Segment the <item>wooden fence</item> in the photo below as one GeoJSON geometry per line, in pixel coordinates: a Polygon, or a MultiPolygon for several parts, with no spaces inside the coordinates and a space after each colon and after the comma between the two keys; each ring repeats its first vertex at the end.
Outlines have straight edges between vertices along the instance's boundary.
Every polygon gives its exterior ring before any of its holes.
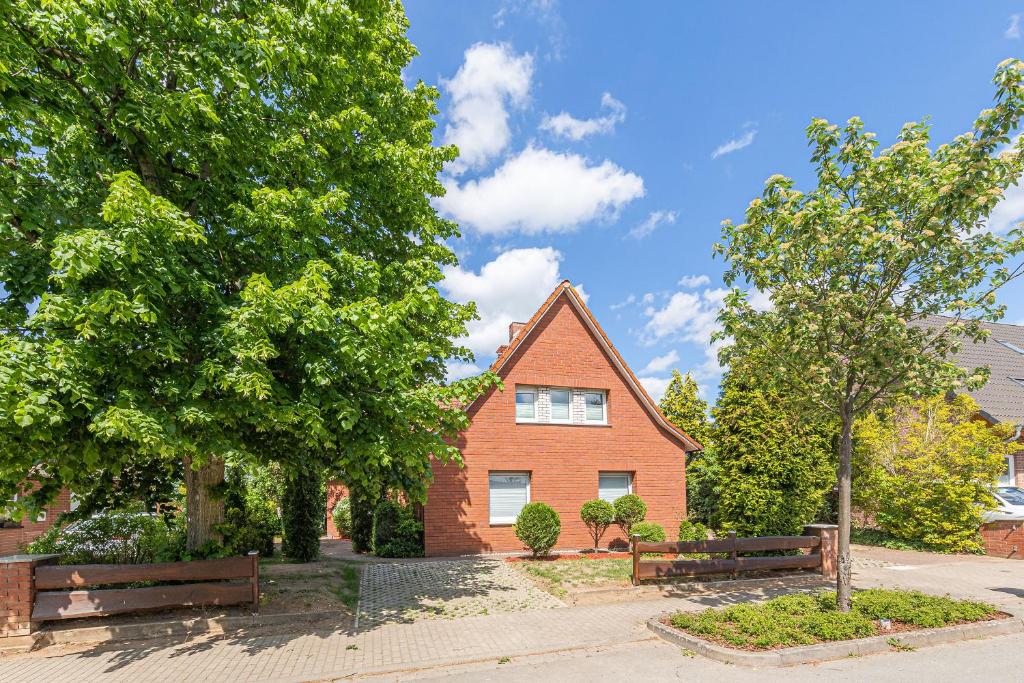
{"type": "Polygon", "coordinates": [[[651,543],[642,542],[637,534],[631,537],[632,559],[632,584],[639,585],[641,580],[679,576],[695,576],[711,574],[728,574],[735,577],[739,572],[788,569],[820,569],[824,576],[834,578],[836,560],[835,527],[828,525],[815,525],[806,527],[804,536],[782,536],[739,538],[732,531],[727,537],[710,540],[651,543]],[[646,553],[667,554],[706,554],[724,556],[710,559],[649,559],[642,556],[646,553]],[[753,557],[739,556],[744,553],[793,550],[808,549],[808,554],[753,557]]]}
{"type": "Polygon", "coordinates": [[[39,565],[34,568],[34,594],[31,621],[42,621],[117,614],[147,610],[206,605],[229,605],[250,603],[255,612],[259,607],[259,586],[258,553],[252,551],[248,556],[196,561],[126,565],[39,565]],[[137,588],[58,590],[78,587],[143,582],[151,581],[193,582],[137,588]]]}

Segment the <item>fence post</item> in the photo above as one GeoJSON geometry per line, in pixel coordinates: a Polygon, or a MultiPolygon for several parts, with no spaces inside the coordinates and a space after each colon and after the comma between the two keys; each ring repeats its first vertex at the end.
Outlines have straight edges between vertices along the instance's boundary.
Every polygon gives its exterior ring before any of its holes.
{"type": "Polygon", "coordinates": [[[837,577],[838,525],[828,524],[812,524],[804,526],[804,535],[820,537],[820,544],[816,551],[820,556],[820,563],[821,573],[824,578],[834,581],[837,577]]]}
{"type": "Polygon", "coordinates": [[[731,574],[731,579],[736,579],[738,575],[738,555],[736,539],[736,531],[728,531],[728,539],[731,547],[730,556],[733,563],[733,568],[731,574]]]}
{"type": "Polygon", "coordinates": [[[630,536],[632,556],[632,586],[639,586],[639,568],[640,556],[638,548],[640,537],[637,533],[630,536]]]}
{"type": "Polygon", "coordinates": [[[260,598],[259,587],[259,555],[258,551],[250,551],[248,554],[252,563],[251,574],[252,606],[253,612],[259,614],[259,602],[260,598]]]}

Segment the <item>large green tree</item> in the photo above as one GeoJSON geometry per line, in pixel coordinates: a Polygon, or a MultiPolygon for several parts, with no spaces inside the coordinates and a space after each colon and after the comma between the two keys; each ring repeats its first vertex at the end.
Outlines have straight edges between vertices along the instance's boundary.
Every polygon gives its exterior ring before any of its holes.
{"type": "Polygon", "coordinates": [[[711,445],[710,437],[711,433],[707,402],[700,397],[698,384],[688,372],[684,377],[678,370],[673,370],[671,379],[659,404],[660,409],[670,421],[695,439],[706,449],[711,445]]]}
{"type": "Polygon", "coordinates": [[[894,144],[884,150],[856,117],[841,127],[816,118],[807,129],[818,183],[806,193],[796,189],[793,180],[778,174],[769,178],[762,196],[749,203],[744,224],[723,223],[723,242],[715,247],[728,261],[726,283],[734,287],[723,310],[724,334],[736,340],[730,353],[743,357],[755,349],[766,361],[762,370],[788,385],[788,397],[834,418],[841,427],[838,466],[839,500],[839,563],[837,599],[841,609],[849,609],[851,590],[850,522],[852,433],[855,419],[900,396],[935,393],[972,379],[948,359],[963,339],[978,340],[986,335],[978,321],[999,319],[1004,311],[994,293],[1023,270],[1020,265],[1008,267],[1011,258],[1024,250],[1024,239],[1018,229],[1003,237],[987,229],[986,219],[1007,188],[1019,180],[1024,162],[1021,145],[1007,149],[1024,113],[1023,64],[1009,59],[997,68],[995,102],[979,115],[972,130],[932,150],[927,123],[908,123],[901,129],[894,144]],[[751,285],[771,295],[771,311],[755,311],[740,286],[751,285]],[[954,316],[947,326],[919,325],[924,316],[942,313],[954,316]]]}
{"type": "Polygon", "coordinates": [[[454,344],[474,310],[444,300],[435,289],[443,265],[456,262],[444,241],[458,234],[455,225],[438,217],[430,200],[444,191],[436,176],[457,150],[431,146],[436,90],[420,83],[407,87],[401,72],[415,54],[401,3],[383,0],[321,2],[122,0],[74,1],[0,0],[0,328],[0,497],[7,498],[29,478],[42,484],[27,504],[39,504],[65,486],[88,491],[97,471],[117,471],[152,459],[181,461],[188,489],[189,547],[197,548],[213,538],[224,508],[217,496],[226,459],[316,462],[340,471],[355,485],[387,478],[417,499],[429,480],[429,457],[459,458],[445,439],[467,424],[460,406],[496,380],[491,375],[443,385],[445,358],[468,359],[469,351],[454,344]]]}
{"type": "Polygon", "coordinates": [[[711,522],[715,527],[735,530],[740,536],[800,535],[804,525],[813,521],[835,481],[833,428],[805,414],[783,398],[781,390],[768,379],[758,375],[761,368],[745,359],[736,359],[723,381],[720,396],[714,409],[714,450],[717,480],[713,484],[717,499],[711,522]]]}

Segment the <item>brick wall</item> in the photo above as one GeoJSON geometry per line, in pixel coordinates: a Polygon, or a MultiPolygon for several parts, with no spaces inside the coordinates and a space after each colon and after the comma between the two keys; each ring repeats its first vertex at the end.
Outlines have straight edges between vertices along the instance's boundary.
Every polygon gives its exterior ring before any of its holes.
{"type": "Polygon", "coordinates": [[[1011,520],[986,523],[980,529],[987,554],[998,557],[1017,559],[1024,559],[1024,520],[1009,521],[1011,520]]]}
{"type": "MultiPolygon", "coordinates": [[[[449,555],[497,551],[518,551],[524,548],[509,525],[489,525],[488,473],[495,470],[531,473],[531,501],[548,503],[560,514],[562,527],[557,549],[588,548],[593,542],[578,515],[583,502],[598,497],[598,472],[633,472],[633,490],[649,505],[648,520],[664,525],[668,538],[675,539],[679,520],[685,516],[685,454],[679,441],[657,425],[617,371],[572,305],[562,295],[501,371],[505,392],[492,391],[471,407],[472,426],[457,440],[467,466],[433,464],[434,478],[424,510],[426,554],[449,555]],[[564,424],[517,424],[515,420],[515,388],[516,384],[607,390],[608,425],[604,426],[564,424]]],[[[602,545],[625,540],[616,526],[604,535],[602,545]]]]}
{"type": "Polygon", "coordinates": [[[348,496],[347,488],[339,481],[329,481],[327,487],[327,508],[326,506],[327,521],[326,528],[328,537],[333,539],[342,538],[347,538],[339,534],[333,520],[333,515],[334,507],[340,499],[348,496]]]}
{"type": "Polygon", "coordinates": [[[70,509],[70,493],[64,489],[59,495],[46,509],[46,518],[41,521],[26,518],[22,520],[19,527],[9,528],[0,528],[0,556],[10,555],[19,552],[29,543],[52,527],[58,515],[70,509]]]}
{"type": "Polygon", "coordinates": [[[32,630],[31,613],[35,593],[33,576],[34,569],[38,564],[56,561],[57,555],[14,555],[0,558],[0,647],[4,646],[3,639],[30,635],[32,630]]]}

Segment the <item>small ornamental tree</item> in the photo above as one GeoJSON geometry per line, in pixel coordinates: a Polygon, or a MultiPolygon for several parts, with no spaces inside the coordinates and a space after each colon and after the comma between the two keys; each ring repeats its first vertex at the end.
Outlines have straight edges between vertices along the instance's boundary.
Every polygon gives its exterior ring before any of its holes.
{"type": "Polygon", "coordinates": [[[960,395],[950,400],[940,396],[917,400],[905,399],[892,408],[860,418],[855,427],[854,500],[858,507],[872,514],[882,529],[900,538],[917,541],[946,552],[975,552],[980,550],[978,532],[983,512],[994,507],[991,491],[1006,462],[1004,458],[1018,448],[1012,440],[1013,428],[1007,423],[992,425],[976,418],[978,406],[969,395],[960,395]]]}
{"type": "Polygon", "coordinates": [[[719,493],[717,514],[712,521],[716,528],[727,528],[742,536],[799,535],[804,525],[813,522],[835,480],[833,441],[834,429],[811,416],[802,415],[786,402],[768,380],[751,374],[743,361],[736,359],[723,382],[720,396],[714,411],[716,453],[720,469],[717,487],[719,493]]]}
{"type": "Polygon", "coordinates": [[[705,450],[711,447],[711,427],[708,414],[708,403],[699,397],[699,386],[689,373],[684,376],[677,370],[673,370],[671,380],[659,404],[660,409],[671,422],[699,442],[705,450]]]}
{"type": "Polygon", "coordinates": [[[1018,130],[1024,110],[1024,64],[1012,58],[1000,64],[995,75],[995,101],[980,113],[971,131],[933,149],[929,147],[931,129],[925,122],[904,124],[893,145],[883,150],[857,117],[840,127],[816,118],[806,130],[818,183],[805,193],[784,175],[771,175],[761,196],[749,204],[743,224],[723,223],[723,242],[714,248],[729,262],[724,281],[733,288],[722,311],[723,337],[733,338],[734,346],[723,354],[723,360],[757,351],[764,360],[761,375],[777,377],[787,388],[785,398],[830,416],[840,425],[838,468],[839,518],[837,601],[840,610],[849,611],[851,595],[851,461],[854,421],[901,396],[926,395],[953,389],[973,375],[948,360],[963,339],[980,340],[986,335],[979,321],[1000,319],[1005,308],[997,303],[996,291],[1024,271],[1024,266],[1005,267],[1012,257],[1024,250],[1024,238],[1018,228],[1005,237],[990,230],[986,221],[1006,190],[1019,181],[1024,164],[1023,139],[1011,148],[1010,135],[1018,130]],[[769,295],[772,306],[768,311],[754,310],[743,291],[751,287],[769,295]],[[930,326],[919,323],[933,313],[953,316],[948,325],[930,326]]]}
{"type": "Polygon", "coordinates": [[[619,497],[614,501],[615,519],[615,523],[619,525],[629,541],[633,525],[644,520],[647,513],[647,507],[643,500],[636,494],[628,494],[619,497]]]}
{"type": "Polygon", "coordinates": [[[612,504],[602,499],[595,499],[585,502],[581,508],[580,516],[594,540],[594,550],[599,549],[600,539],[604,533],[615,521],[615,510],[612,504]]]}
{"type": "Polygon", "coordinates": [[[559,514],[550,506],[541,502],[532,502],[525,505],[520,512],[514,525],[514,533],[532,552],[533,556],[546,555],[556,544],[561,531],[559,514]]]}
{"type": "Polygon", "coordinates": [[[282,502],[283,532],[282,554],[300,562],[311,562],[319,557],[320,550],[319,546],[320,528],[325,518],[326,499],[321,494],[322,475],[318,468],[307,466],[288,473],[282,502]]]}

